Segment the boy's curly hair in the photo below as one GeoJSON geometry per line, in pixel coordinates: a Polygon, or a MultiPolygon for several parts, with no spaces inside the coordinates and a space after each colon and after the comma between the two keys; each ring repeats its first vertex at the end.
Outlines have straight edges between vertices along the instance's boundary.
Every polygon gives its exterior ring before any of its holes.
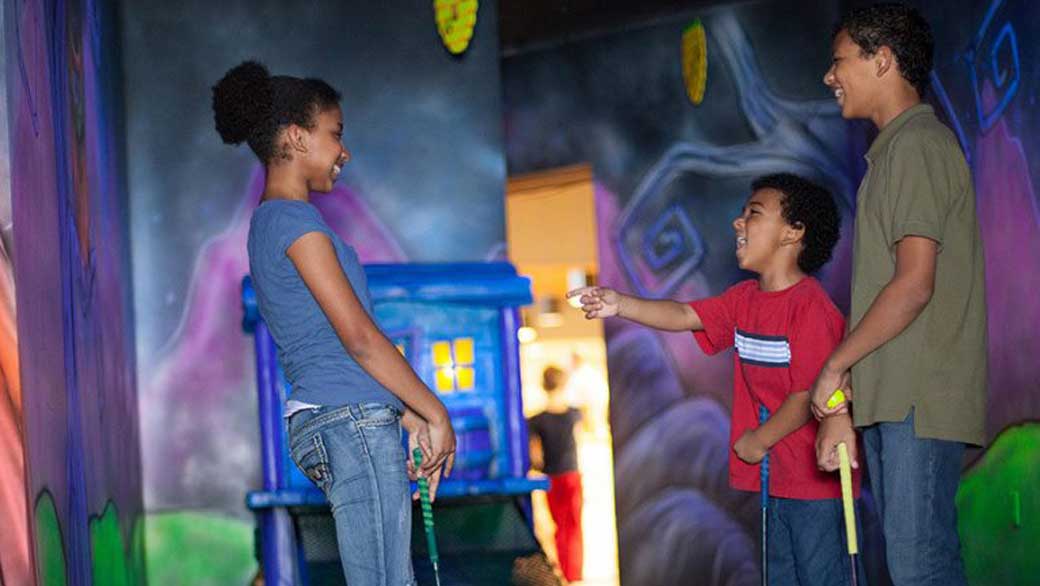
{"type": "Polygon", "coordinates": [[[800,269],[807,274],[815,273],[830,260],[833,250],[840,238],[841,218],[836,204],[830,192],[824,188],[802,177],[789,173],[778,173],[757,178],[752,183],[752,190],[774,189],[782,193],[781,208],[783,218],[790,225],[796,227],[804,227],[803,248],[798,257],[797,262],[800,269]]]}
{"type": "Polygon", "coordinates": [[[845,30],[866,56],[874,55],[881,46],[888,46],[895,56],[901,75],[923,96],[928,87],[930,72],[933,66],[934,40],[930,25],[916,9],[899,3],[882,3],[854,9],[844,16],[835,29],[834,36],[845,30]]]}

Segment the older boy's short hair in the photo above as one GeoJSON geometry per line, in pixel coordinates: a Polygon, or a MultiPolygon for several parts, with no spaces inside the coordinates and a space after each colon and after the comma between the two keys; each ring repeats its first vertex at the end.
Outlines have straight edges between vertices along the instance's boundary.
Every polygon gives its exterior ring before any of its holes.
{"type": "Polygon", "coordinates": [[[781,204],[782,216],[789,225],[797,227],[804,227],[803,248],[798,257],[797,262],[800,269],[807,274],[815,273],[829,261],[840,236],[841,219],[836,203],[829,191],[807,179],[790,173],[778,173],[757,178],[752,183],[752,190],[774,189],[782,193],[781,204]]]}
{"type": "Polygon", "coordinates": [[[835,28],[834,37],[843,30],[847,31],[850,37],[861,49],[864,55],[873,56],[881,46],[889,46],[895,56],[901,75],[923,96],[929,85],[929,76],[933,66],[934,41],[930,25],[916,9],[899,3],[883,3],[851,10],[835,28]]]}

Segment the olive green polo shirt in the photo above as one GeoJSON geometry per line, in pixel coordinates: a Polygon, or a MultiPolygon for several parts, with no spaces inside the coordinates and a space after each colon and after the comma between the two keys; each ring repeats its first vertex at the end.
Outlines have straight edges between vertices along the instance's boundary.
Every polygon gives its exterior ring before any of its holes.
{"type": "Polygon", "coordinates": [[[987,328],[983,257],[972,179],[963,154],[952,132],[939,122],[930,106],[921,104],[908,109],[882,129],[866,155],[868,170],[857,192],[850,326],[855,327],[894,274],[896,261],[895,246],[905,236],[921,236],[939,243],[933,296],[920,315],[904,331],[852,367],[856,426],[903,421],[913,407],[916,436],[982,445],[985,440],[987,365],[987,328]]]}

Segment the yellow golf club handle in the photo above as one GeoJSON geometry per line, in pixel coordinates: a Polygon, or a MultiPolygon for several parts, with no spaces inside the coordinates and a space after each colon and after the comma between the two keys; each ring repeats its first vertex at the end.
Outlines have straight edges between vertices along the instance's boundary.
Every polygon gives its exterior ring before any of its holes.
{"type": "Polygon", "coordinates": [[[853,555],[858,554],[858,547],[853,500],[852,478],[850,461],[846,444],[842,442],[837,445],[843,506],[848,548],[848,554],[853,555]]]}

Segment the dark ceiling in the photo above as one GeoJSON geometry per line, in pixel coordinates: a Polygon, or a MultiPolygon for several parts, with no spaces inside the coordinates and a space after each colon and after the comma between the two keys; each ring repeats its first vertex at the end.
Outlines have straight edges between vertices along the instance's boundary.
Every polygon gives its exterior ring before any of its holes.
{"type": "Polygon", "coordinates": [[[542,47],[614,31],[676,16],[712,5],[733,3],[721,0],[500,0],[498,10],[502,54],[506,57],[542,47]]]}

